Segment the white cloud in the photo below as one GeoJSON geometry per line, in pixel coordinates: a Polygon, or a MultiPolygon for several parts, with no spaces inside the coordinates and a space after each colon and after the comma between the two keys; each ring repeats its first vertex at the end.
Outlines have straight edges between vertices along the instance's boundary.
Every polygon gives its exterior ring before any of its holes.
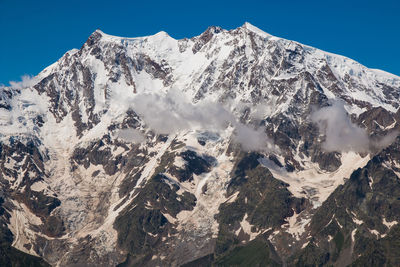
{"type": "Polygon", "coordinates": [[[274,150],[273,142],[268,137],[264,131],[263,128],[255,129],[249,126],[240,123],[236,123],[234,139],[236,142],[241,144],[243,150],[252,151],[270,151],[274,150]]]}
{"type": "Polygon", "coordinates": [[[381,149],[391,144],[397,135],[397,131],[386,136],[379,140],[371,140],[366,130],[352,123],[344,107],[344,104],[340,101],[333,101],[330,106],[322,108],[312,113],[311,118],[313,122],[317,123],[321,134],[324,134],[326,139],[322,147],[327,151],[340,151],[344,152],[348,151],[361,152],[368,152],[374,149],[381,149]]]}
{"type": "Polygon", "coordinates": [[[204,100],[194,104],[180,91],[175,89],[170,89],[167,93],[154,94],[146,93],[140,94],[131,100],[130,106],[136,113],[140,115],[146,124],[157,133],[162,134],[169,134],[184,130],[221,131],[225,129],[230,125],[235,128],[234,134],[234,140],[242,145],[242,148],[246,150],[260,150],[272,148],[272,142],[261,128],[256,130],[250,126],[239,123],[233,114],[219,103],[204,100]]]}
{"type": "Polygon", "coordinates": [[[380,149],[385,148],[392,144],[395,140],[399,134],[399,131],[396,130],[388,134],[380,139],[376,140],[372,140],[371,143],[372,147],[375,148],[380,149]]]}
{"type": "Polygon", "coordinates": [[[21,77],[21,81],[10,81],[9,83],[12,88],[18,89],[22,89],[33,86],[34,85],[37,83],[37,78],[29,75],[24,75],[21,77]]]}
{"type": "Polygon", "coordinates": [[[129,129],[122,129],[117,132],[117,138],[118,138],[126,142],[135,143],[135,144],[144,142],[145,140],[145,138],[141,132],[135,129],[127,128],[129,129]]]}

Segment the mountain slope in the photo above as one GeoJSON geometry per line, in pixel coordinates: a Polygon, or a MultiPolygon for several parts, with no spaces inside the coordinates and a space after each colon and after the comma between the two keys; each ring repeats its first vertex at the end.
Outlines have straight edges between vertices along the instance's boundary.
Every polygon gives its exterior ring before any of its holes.
{"type": "Polygon", "coordinates": [[[399,263],[398,253],[390,247],[397,234],[397,193],[387,188],[397,188],[399,159],[396,152],[399,114],[400,77],[369,69],[350,59],[267,34],[246,22],[242,27],[229,31],[210,26],[202,35],[189,39],[175,40],[164,31],[148,37],[126,38],[111,36],[96,30],[81,48],[69,51],[58,61],[33,78],[28,87],[17,84],[1,88],[0,99],[1,182],[5,209],[9,215],[2,215],[13,236],[12,247],[44,259],[51,265],[139,266],[209,264],[226,265],[251,263],[265,265],[337,265],[370,263],[378,252],[383,263],[395,265],[399,263]]]}

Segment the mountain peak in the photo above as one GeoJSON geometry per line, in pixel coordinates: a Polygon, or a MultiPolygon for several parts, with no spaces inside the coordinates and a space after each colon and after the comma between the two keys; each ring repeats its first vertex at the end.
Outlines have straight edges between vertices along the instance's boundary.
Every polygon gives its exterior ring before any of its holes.
{"type": "Polygon", "coordinates": [[[138,40],[146,38],[160,39],[171,38],[173,39],[168,33],[164,31],[160,31],[152,35],[137,37],[127,37],[112,35],[104,33],[102,30],[98,29],[96,29],[90,36],[89,38],[93,38],[98,39],[102,38],[110,41],[131,40],[138,40]]]}
{"type": "Polygon", "coordinates": [[[157,33],[153,35],[147,36],[148,37],[159,39],[167,38],[167,39],[171,38],[173,39],[167,32],[163,31],[161,31],[157,32],[157,33]]]}
{"type": "Polygon", "coordinates": [[[97,33],[101,35],[104,35],[104,32],[102,30],[98,29],[96,29],[94,33],[97,33]]]}
{"type": "Polygon", "coordinates": [[[272,37],[273,36],[269,34],[264,31],[253,25],[248,22],[245,22],[240,28],[246,29],[259,35],[265,38],[270,37],[272,37]]]}
{"type": "Polygon", "coordinates": [[[212,32],[213,34],[217,34],[223,31],[224,31],[221,27],[217,26],[210,26],[210,28],[209,26],[205,32],[212,32]]]}

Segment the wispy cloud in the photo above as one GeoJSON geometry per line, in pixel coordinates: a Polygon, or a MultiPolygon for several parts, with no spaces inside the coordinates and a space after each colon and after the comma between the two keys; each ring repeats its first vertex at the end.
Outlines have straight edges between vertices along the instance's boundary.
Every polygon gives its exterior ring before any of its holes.
{"type": "Polygon", "coordinates": [[[219,103],[204,100],[195,104],[190,101],[183,93],[176,89],[171,89],[166,93],[146,93],[140,94],[131,100],[130,107],[143,118],[144,122],[153,130],[157,133],[162,134],[169,134],[184,130],[202,130],[218,132],[223,130],[230,126],[234,127],[234,140],[242,145],[243,150],[270,150],[273,146],[272,142],[267,136],[263,128],[256,129],[249,125],[245,125],[237,121],[235,117],[230,110],[219,103]]]}
{"type": "Polygon", "coordinates": [[[127,129],[120,129],[117,133],[117,138],[121,139],[126,142],[135,143],[140,143],[144,142],[146,138],[145,137],[141,132],[135,129],[129,128],[127,129]]]}
{"type": "Polygon", "coordinates": [[[250,151],[271,151],[275,150],[273,142],[266,134],[263,127],[258,129],[256,129],[248,125],[245,125],[241,123],[235,123],[235,130],[234,139],[237,143],[241,144],[243,150],[250,151]]]}
{"type": "Polygon", "coordinates": [[[366,130],[351,122],[350,118],[347,113],[344,107],[344,103],[340,101],[332,101],[330,106],[322,108],[312,113],[311,120],[317,124],[321,134],[325,135],[326,140],[323,144],[323,148],[327,151],[339,151],[344,152],[348,151],[361,152],[368,152],[375,149],[381,149],[391,144],[399,133],[395,132],[391,133],[384,137],[378,140],[370,138],[366,130]]]}
{"type": "Polygon", "coordinates": [[[21,77],[21,81],[9,81],[10,87],[17,89],[21,89],[33,86],[34,85],[37,83],[37,79],[36,78],[29,75],[24,75],[21,77]]]}

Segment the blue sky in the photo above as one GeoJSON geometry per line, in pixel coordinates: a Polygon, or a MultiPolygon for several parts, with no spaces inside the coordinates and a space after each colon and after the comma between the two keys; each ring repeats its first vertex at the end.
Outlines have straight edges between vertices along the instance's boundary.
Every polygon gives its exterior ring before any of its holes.
{"type": "Polygon", "coordinates": [[[208,26],[216,25],[226,29],[232,29],[240,26],[246,21],[273,35],[293,40],[352,58],[369,67],[382,69],[400,76],[400,1],[381,0],[377,1],[340,0],[336,1],[289,1],[255,1],[251,0],[231,1],[204,0],[196,1],[144,1],[124,1],[120,0],[106,1],[77,0],[67,1],[36,1],[0,0],[0,84],[7,84],[11,80],[19,80],[22,75],[35,75],[47,66],[53,63],[67,51],[73,48],[80,48],[92,32],[99,28],[107,34],[130,37],[150,35],[162,30],[166,31],[174,38],[192,37],[201,34],[208,26]]]}

